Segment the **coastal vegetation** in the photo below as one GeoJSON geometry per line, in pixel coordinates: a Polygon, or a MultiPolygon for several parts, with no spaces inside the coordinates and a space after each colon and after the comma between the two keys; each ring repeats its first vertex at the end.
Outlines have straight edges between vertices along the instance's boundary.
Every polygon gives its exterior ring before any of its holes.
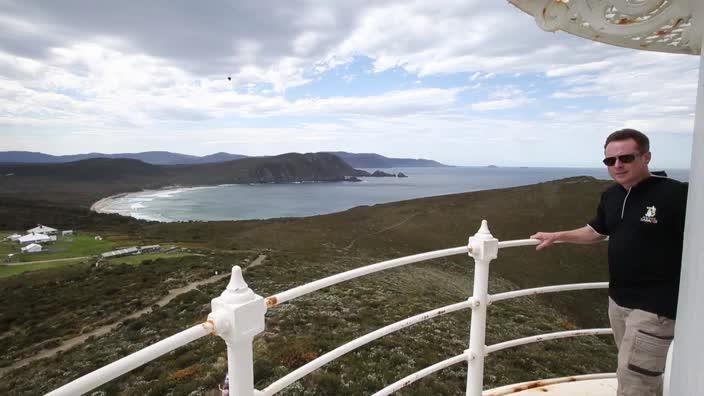
{"type": "MultiPolygon", "coordinates": [[[[120,322],[121,318],[150,305],[173,289],[229,270],[232,265],[246,266],[264,251],[265,263],[245,270],[245,280],[256,293],[267,296],[331,274],[399,256],[465,244],[484,218],[499,240],[526,238],[535,231],[579,227],[590,219],[605,183],[585,176],[521,187],[441,196],[356,208],[331,215],[256,221],[156,223],[92,213],[85,209],[54,203],[54,218],[62,222],[81,221],[80,229],[124,238],[140,245],[176,243],[199,255],[151,258],[136,263],[78,264],[55,270],[40,270],[0,279],[0,298],[9,303],[0,310],[0,350],[5,350],[0,362],[3,368],[106,323],[122,323],[107,336],[91,338],[67,351],[4,373],[0,394],[39,394],[204,320],[210,310],[209,301],[223,291],[227,279],[199,287],[146,314],[120,322]]],[[[472,259],[458,256],[398,268],[341,284],[268,310],[266,330],[255,339],[255,379],[258,389],[340,344],[397,320],[467,298],[472,293],[472,259]]],[[[470,312],[461,311],[400,331],[346,355],[293,385],[282,394],[367,394],[428,365],[462,352],[467,346],[470,312]]],[[[609,337],[585,337],[516,348],[491,355],[486,362],[485,382],[488,387],[534,379],[615,370],[615,350],[609,337]]],[[[605,291],[583,291],[517,299],[492,305],[489,315],[487,343],[566,329],[607,326],[605,291]]],[[[206,337],[102,386],[104,394],[132,393],[186,395],[213,392],[224,377],[227,366],[223,341],[216,337],[206,337]]],[[[607,280],[606,244],[589,246],[559,246],[541,253],[528,248],[503,249],[491,267],[490,293],[544,285],[607,280]]],[[[411,385],[402,395],[464,394],[466,366],[458,365],[411,385]]],[[[15,199],[1,209],[15,214],[2,229],[23,229],[18,224],[35,216],[36,203],[15,199]]]]}

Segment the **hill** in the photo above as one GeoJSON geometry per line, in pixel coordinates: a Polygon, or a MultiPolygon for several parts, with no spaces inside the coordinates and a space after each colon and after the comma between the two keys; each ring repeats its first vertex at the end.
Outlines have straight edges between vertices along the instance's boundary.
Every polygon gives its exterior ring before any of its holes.
{"type": "MultiPolygon", "coordinates": [[[[154,303],[170,285],[176,288],[237,264],[247,267],[242,255],[267,251],[265,264],[246,270],[245,277],[250,287],[264,297],[331,274],[399,256],[465,244],[483,218],[488,220],[493,234],[501,240],[525,238],[535,231],[578,227],[592,216],[605,182],[583,177],[520,187],[441,196],[356,208],[341,213],[304,218],[229,222],[158,223],[115,221],[116,217],[40,205],[23,207],[20,201],[1,203],[0,224],[6,221],[5,213],[13,213],[31,224],[50,211],[59,223],[61,214],[86,220],[76,227],[84,232],[93,230],[112,239],[142,245],[166,241],[198,250],[202,256],[151,261],[136,265],[117,262],[96,268],[88,264],[59,270],[44,270],[0,280],[0,299],[8,302],[1,312],[0,367],[45,348],[154,303]],[[33,332],[19,332],[31,326],[33,332]]],[[[402,318],[466,299],[472,293],[472,260],[462,255],[389,270],[335,286],[268,311],[266,331],[255,339],[255,381],[259,389],[340,344],[402,318]]],[[[393,334],[347,355],[294,385],[286,394],[332,394],[365,395],[430,364],[462,352],[467,346],[470,312],[460,311],[393,334]]],[[[205,319],[210,299],[222,292],[226,279],[183,295],[153,313],[125,321],[107,336],[94,338],[53,358],[37,361],[4,377],[0,392],[16,394],[38,394],[205,319]]],[[[527,346],[492,354],[486,362],[485,385],[492,386],[528,380],[614,370],[616,354],[609,337],[588,337],[527,346]]],[[[583,291],[517,299],[491,305],[486,344],[539,333],[607,325],[605,291],[583,291]]],[[[587,246],[560,245],[539,253],[528,247],[501,250],[491,267],[490,293],[544,285],[606,280],[606,244],[587,246]]],[[[142,367],[101,388],[107,394],[137,393],[186,395],[216,389],[226,370],[224,344],[216,337],[208,337],[142,367]]],[[[464,395],[466,365],[455,365],[409,387],[403,395],[464,395]]]]}
{"type": "Polygon", "coordinates": [[[184,186],[195,186],[242,183],[330,182],[343,180],[348,176],[366,176],[366,172],[354,169],[338,157],[328,153],[289,153],[270,157],[246,157],[238,160],[214,163],[183,165],[155,165],[132,159],[95,158],[66,163],[52,164],[10,164],[0,165],[0,196],[65,202],[86,207],[100,198],[119,193],[177,185],[184,186]]]}
{"type": "Polygon", "coordinates": [[[341,158],[351,166],[357,168],[383,168],[406,167],[446,167],[450,166],[432,160],[422,159],[398,158],[391,158],[373,153],[353,153],[338,151],[329,153],[336,155],[341,158]]]}
{"type": "Polygon", "coordinates": [[[139,160],[151,164],[162,165],[185,164],[197,164],[230,161],[247,157],[246,156],[237,154],[232,154],[221,152],[200,157],[198,156],[175,153],[164,151],[152,151],[136,153],[118,153],[114,154],[94,153],[55,156],[38,152],[18,151],[8,151],[4,152],[0,152],[0,163],[61,163],[77,161],[94,158],[133,159],[139,160]]]}
{"type": "MultiPolygon", "coordinates": [[[[95,158],[130,159],[136,159],[150,164],[161,165],[180,165],[224,162],[246,158],[244,155],[220,152],[204,156],[198,156],[182,154],[165,151],[154,151],[134,153],[117,153],[113,154],[97,153],[92,153],[57,156],[38,152],[17,151],[0,152],[0,164],[35,163],[63,163],[95,158]]],[[[391,158],[372,153],[361,153],[359,154],[339,151],[337,152],[328,152],[341,158],[351,166],[357,168],[382,168],[405,167],[444,167],[449,166],[432,160],[404,158],[391,158]]]]}

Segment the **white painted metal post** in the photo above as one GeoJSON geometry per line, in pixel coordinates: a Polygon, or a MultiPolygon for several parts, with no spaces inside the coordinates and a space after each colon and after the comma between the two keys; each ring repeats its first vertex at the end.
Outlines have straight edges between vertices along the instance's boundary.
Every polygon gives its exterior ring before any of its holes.
{"type": "Polygon", "coordinates": [[[469,254],[475,261],[473,294],[470,300],[472,312],[471,321],[469,348],[466,352],[468,365],[468,373],[466,393],[469,396],[481,396],[483,385],[483,372],[484,360],[486,353],[485,338],[488,296],[489,263],[498,256],[498,240],[491,235],[486,220],[482,220],[481,227],[475,235],[469,238],[469,254]]]}
{"type": "MultiPolygon", "coordinates": [[[[704,66],[704,51],[700,56],[700,67],[690,173],[683,253],[674,347],[672,353],[672,364],[669,387],[670,395],[704,395],[704,376],[702,376],[702,352],[704,345],[702,334],[704,330],[704,317],[701,310],[704,299],[704,249],[701,244],[704,239],[704,66]]],[[[690,1],[692,9],[695,31],[704,40],[704,3],[700,0],[690,1]]]]}
{"type": "Polygon", "coordinates": [[[263,297],[255,294],[248,286],[244,280],[239,265],[232,268],[231,279],[225,291],[218,297],[211,301],[211,312],[207,319],[214,324],[216,334],[225,340],[227,346],[229,395],[236,396],[254,396],[253,365],[253,357],[252,344],[254,336],[264,330],[266,307],[263,297]]]}

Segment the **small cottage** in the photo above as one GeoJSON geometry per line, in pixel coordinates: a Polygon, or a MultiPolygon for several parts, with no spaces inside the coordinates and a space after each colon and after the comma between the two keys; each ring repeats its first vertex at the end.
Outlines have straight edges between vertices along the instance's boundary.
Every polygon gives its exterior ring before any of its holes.
{"type": "Polygon", "coordinates": [[[38,244],[34,243],[33,243],[21,248],[22,253],[30,253],[41,252],[42,250],[42,246],[38,244]]]}

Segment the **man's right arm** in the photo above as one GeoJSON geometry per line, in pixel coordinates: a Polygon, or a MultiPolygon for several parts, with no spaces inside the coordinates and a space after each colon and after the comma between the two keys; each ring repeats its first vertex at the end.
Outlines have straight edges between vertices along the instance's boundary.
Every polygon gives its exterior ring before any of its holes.
{"type": "Polygon", "coordinates": [[[536,250],[541,250],[552,245],[556,242],[563,242],[581,244],[585,244],[594,243],[605,239],[607,237],[600,234],[594,230],[591,226],[588,225],[580,228],[567,231],[551,232],[538,232],[529,238],[541,241],[536,247],[536,250]]]}

